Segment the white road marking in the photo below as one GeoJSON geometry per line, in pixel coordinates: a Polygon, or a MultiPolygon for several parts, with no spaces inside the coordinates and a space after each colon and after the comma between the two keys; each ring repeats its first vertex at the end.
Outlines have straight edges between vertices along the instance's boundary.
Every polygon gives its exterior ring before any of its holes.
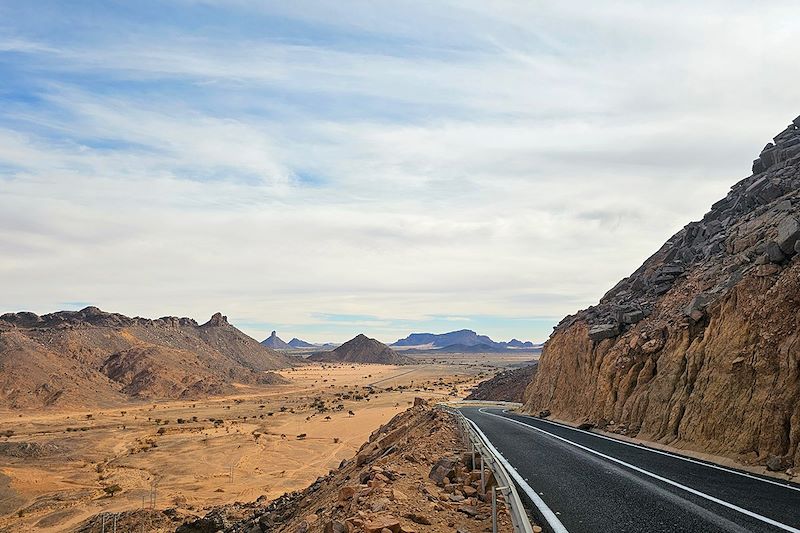
{"type": "Polygon", "coordinates": [[[518,484],[537,507],[555,533],[568,533],[568,531],[563,525],[553,512],[540,497],[521,476],[516,470],[493,445],[486,435],[480,429],[475,422],[467,418],[467,420],[481,437],[486,445],[513,479],[518,484]]]}
{"type": "MultiPolygon", "coordinates": [[[[571,426],[531,416],[518,413],[512,413],[514,415],[532,419],[559,427],[583,433],[617,443],[626,445],[637,449],[644,450],[708,467],[749,478],[755,480],[775,485],[784,488],[800,492],[800,488],[773,480],[763,478],[743,472],[731,469],[718,465],[697,460],[687,457],[638,444],[625,441],[589,431],[581,430],[571,426]]],[[[504,414],[509,411],[503,410],[504,414]]],[[[484,414],[490,414],[483,411],[484,414]]]]}
{"type": "Polygon", "coordinates": [[[735,505],[692,488],[663,477],[616,458],[602,453],[562,437],[539,428],[525,424],[519,421],[492,413],[488,413],[482,410],[478,411],[485,415],[499,418],[519,425],[528,429],[542,433],[601,457],[658,480],[695,495],[779,528],[794,533],[800,533],[800,530],[735,505]]]}

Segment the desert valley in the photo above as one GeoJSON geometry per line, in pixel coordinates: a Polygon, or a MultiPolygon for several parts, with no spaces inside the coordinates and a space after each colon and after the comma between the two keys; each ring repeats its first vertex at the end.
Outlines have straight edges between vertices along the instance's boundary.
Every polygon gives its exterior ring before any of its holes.
{"type": "MultiPolygon", "coordinates": [[[[424,352],[404,356],[363,335],[330,352],[276,352],[245,336],[218,314],[202,326],[188,319],[135,320],[92,308],[35,318],[28,313],[0,317],[0,342],[3,346],[5,407],[0,412],[1,527],[5,530],[63,531],[78,528],[95,514],[172,509],[186,520],[219,505],[275,498],[303,488],[352,457],[373,431],[423,397],[433,403],[464,398],[475,384],[501,369],[530,362],[539,352],[523,350],[488,353],[424,352]],[[62,378],[32,374],[24,368],[37,357],[48,357],[81,369],[62,378]],[[95,356],[100,372],[80,366],[95,356]]],[[[144,513],[139,522],[149,531],[160,530],[159,519],[144,513]]]]}
{"type": "Polygon", "coordinates": [[[636,2],[425,1],[421,2],[198,0],[0,1],[0,533],[800,533],[800,119],[797,102],[800,6],[797,0],[636,2]]]}

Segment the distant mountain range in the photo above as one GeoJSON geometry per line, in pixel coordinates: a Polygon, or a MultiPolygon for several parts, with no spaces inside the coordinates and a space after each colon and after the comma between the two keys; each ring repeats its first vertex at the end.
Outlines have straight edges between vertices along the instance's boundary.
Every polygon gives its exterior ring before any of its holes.
{"type": "Polygon", "coordinates": [[[287,350],[290,349],[323,348],[330,349],[335,348],[340,345],[332,343],[316,344],[307,342],[297,338],[293,338],[287,343],[277,336],[276,331],[272,331],[271,336],[260,342],[264,346],[273,349],[287,350]]]}
{"type": "Polygon", "coordinates": [[[444,352],[472,353],[487,352],[495,352],[520,349],[535,350],[541,346],[529,341],[520,341],[516,339],[506,342],[497,342],[485,335],[479,335],[474,331],[466,329],[442,334],[422,333],[414,333],[390,345],[397,348],[419,348],[440,350],[444,352]]]}

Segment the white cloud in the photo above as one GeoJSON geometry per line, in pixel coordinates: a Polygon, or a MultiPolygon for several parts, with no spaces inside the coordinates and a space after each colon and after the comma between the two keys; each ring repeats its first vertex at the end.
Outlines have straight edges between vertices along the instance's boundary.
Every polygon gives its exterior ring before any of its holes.
{"type": "MultiPolygon", "coordinates": [[[[12,35],[0,39],[0,55],[16,65],[10,84],[37,97],[37,103],[11,99],[0,121],[0,281],[6,310],[52,311],[60,302],[89,301],[119,312],[149,316],[184,314],[201,318],[219,309],[250,323],[310,325],[318,313],[370,315],[381,319],[348,323],[392,337],[405,336],[390,320],[491,315],[510,317],[559,316],[592,303],[688,221],[697,218],[746,172],[758,149],[797,113],[791,88],[800,76],[790,62],[800,47],[786,21],[795,4],[761,6],[749,3],[659,5],[610,2],[573,5],[467,2],[385,6],[351,2],[346,19],[332,3],[265,5],[238,1],[245,16],[276,15],[347,38],[292,39],[248,34],[236,41],[179,27],[148,30],[111,19],[108,30],[85,42],[12,35]],[[114,22],[129,39],[115,39],[114,22]]],[[[514,335],[541,340],[545,330],[514,335]]]]}

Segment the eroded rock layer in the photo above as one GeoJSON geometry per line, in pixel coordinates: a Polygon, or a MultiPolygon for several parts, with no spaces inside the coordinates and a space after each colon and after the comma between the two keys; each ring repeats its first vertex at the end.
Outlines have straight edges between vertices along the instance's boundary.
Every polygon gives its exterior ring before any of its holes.
{"type": "Polygon", "coordinates": [[[713,205],[701,221],[689,223],[631,275],[611,289],[597,305],[564,318],[545,345],[536,377],[526,389],[526,411],[551,410],[554,416],[570,421],[587,421],[624,434],[733,457],[746,462],[768,463],[774,471],[800,464],[800,338],[798,318],[800,298],[800,117],[768,144],[753,165],[754,174],[734,185],[726,197],[713,205]]]}

